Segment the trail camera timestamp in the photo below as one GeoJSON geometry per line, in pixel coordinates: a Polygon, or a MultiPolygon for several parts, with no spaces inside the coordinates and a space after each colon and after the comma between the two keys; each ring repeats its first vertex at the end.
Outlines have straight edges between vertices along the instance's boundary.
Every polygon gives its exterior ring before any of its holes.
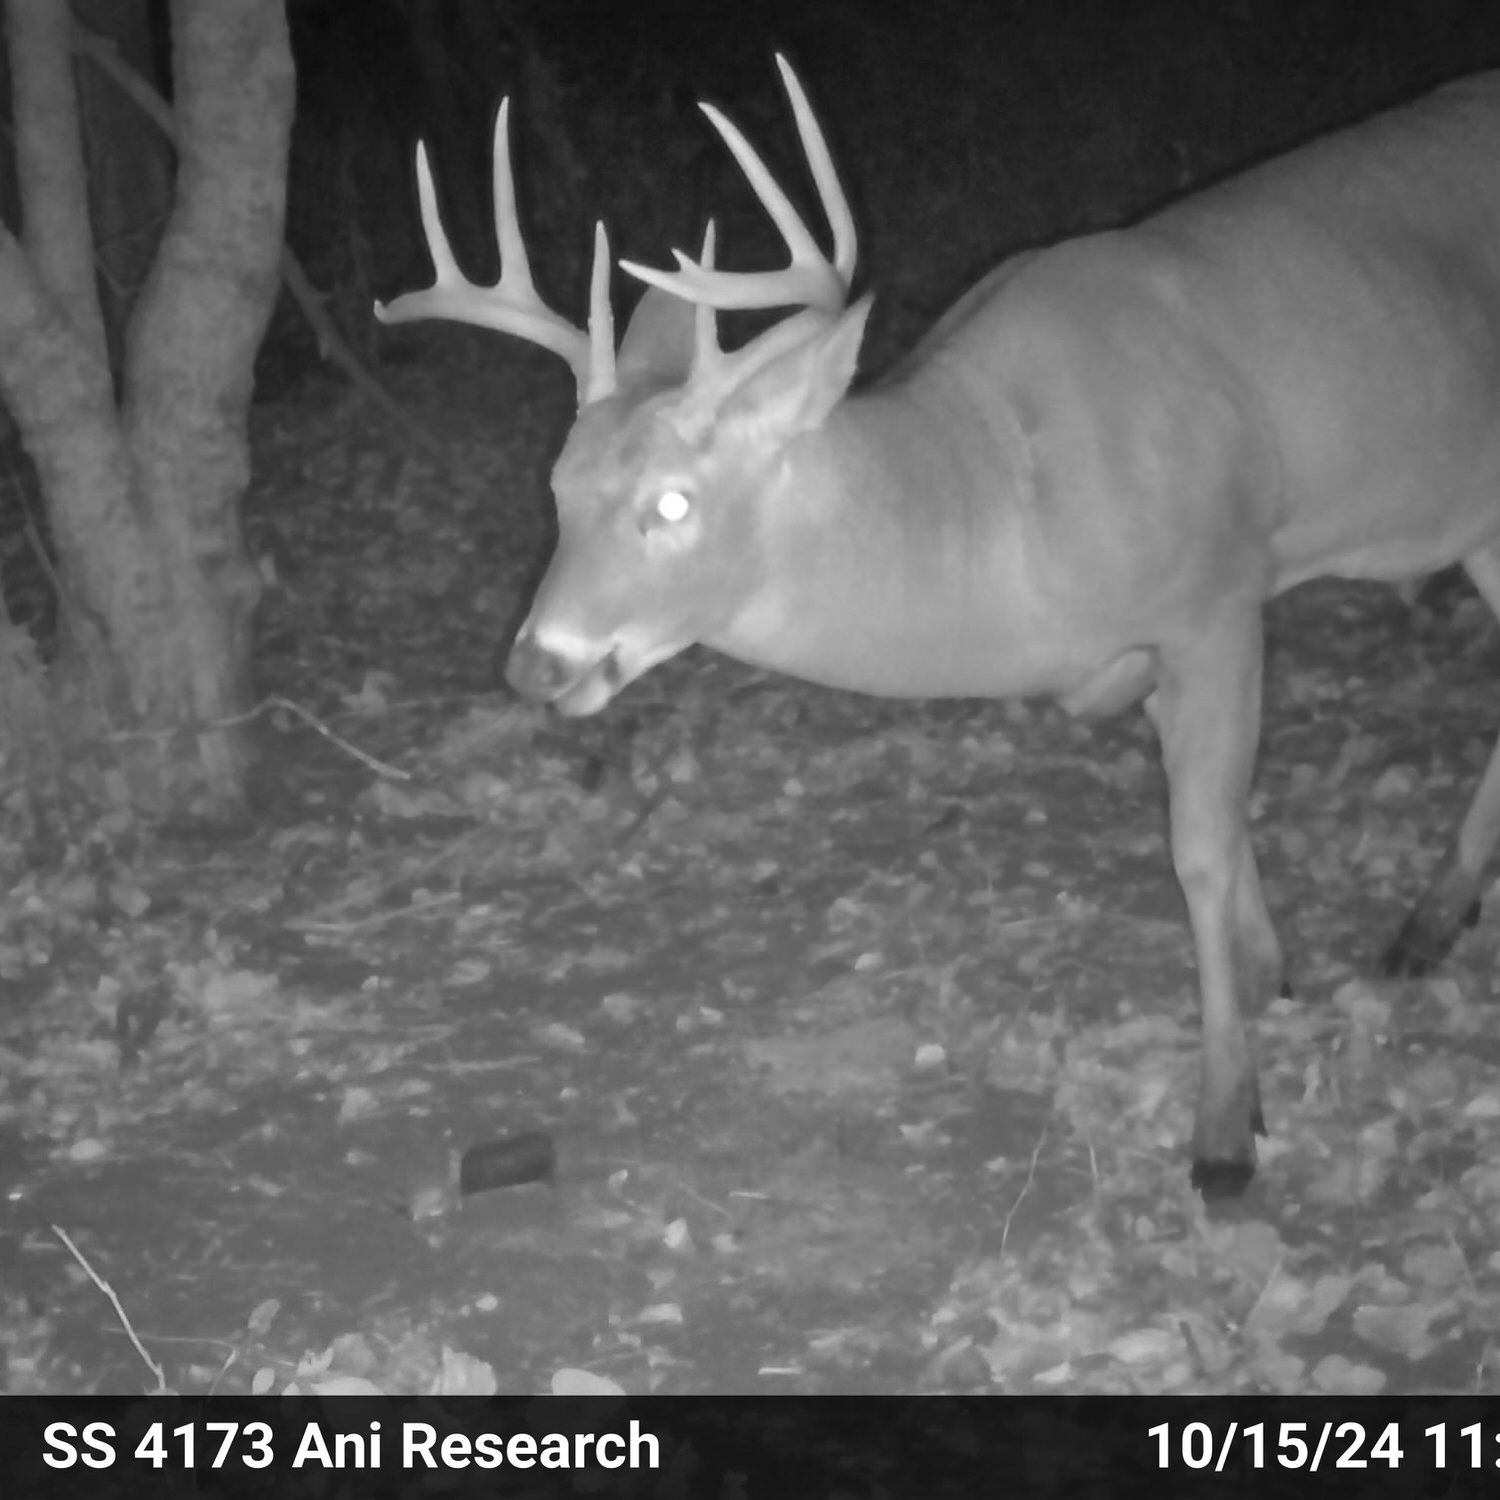
{"type": "Polygon", "coordinates": [[[1460,1426],[1443,1422],[1427,1425],[1394,1421],[1370,1423],[1355,1420],[1255,1422],[1228,1421],[1218,1425],[1199,1420],[1183,1424],[1163,1423],[1149,1428],[1147,1436],[1155,1440],[1157,1468],[1217,1472],[1282,1468],[1303,1471],[1422,1468],[1433,1469],[1500,1470],[1500,1431],[1480,1422],[1460,1426]]]}

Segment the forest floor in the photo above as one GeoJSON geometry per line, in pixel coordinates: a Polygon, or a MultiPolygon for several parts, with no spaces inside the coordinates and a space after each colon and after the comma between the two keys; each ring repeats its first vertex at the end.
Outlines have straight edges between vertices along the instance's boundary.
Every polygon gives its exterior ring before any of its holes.
{"type": "MultiPolygon", "coordinates": [[[[240,843],[185,845],[105,825],[5,898],[0,948],[10,998],[0,1019],[0,1338],[10,1390],[134,1390],[157,1383],[85,1263],[113,1290],[142,1347],[174,1389],[538,1390],[592,1376],[634,1392],[1495,1391],[1500,1285],[1500,1011],[1493,998],[1497,903],[1435,980],[1397,984],[1361,979],[1436,858],[1488,751],[1497,629],[1470,595],[1436,614],[1374,587],[1318,583],[1274,604],[1255,837],[1297,990],[1256,1022],[1268,1135],[1249,1196],[1210,1213],[1187,1185],[1198,1064],[1196,993],[1187,929],[1165,842],[1164,777],[1143,716],[1083,725],[1044,705],[887,703],[821,690],[694,651],[636,684],[600,719],[562,722],[499,689],[498,661],[545,535],[535,496],[566,407],[489,439],[440,374],[407,373],[402,396],[453,444],[447,469],[391,454],[374,420],[330,393],[319,417],[262,408],[250,531],[280,571],[265,608],[261,661],[266,688],[318,718],[267,713],[258,830],[240,843]]],[[[485,398],[516,412],[539,377],[519,361],[514,404],[491,382],[485,398]]]]}

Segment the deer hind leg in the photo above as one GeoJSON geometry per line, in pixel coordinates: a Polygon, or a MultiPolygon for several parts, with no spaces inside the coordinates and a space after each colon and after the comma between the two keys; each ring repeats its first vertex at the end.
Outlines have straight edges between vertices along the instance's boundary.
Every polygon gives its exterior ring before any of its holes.
{"type": "MultiPolygon", "coordinates": [[[[1245,980],[1243,992],[1257,1009],[1274,996],[1291,997],[1291,990],[1286,978],[1283,952],[1265,902],[1251,840],[1247,831],[1243,841],[1235,888],[1236,935],[1238,968],[1245,980]]],[[[1264,1125],[1257,1119],[1255,1126],[1258,1133],[1264,1134],[1264,1125]]]]}
{"type": "Polygon", "coordinates": [[[1246,823],[1248,794],[1259,730],[1262,636],[1258,599],[1227,608],[1191,641],[1163,652],[1159,685],[1146,705],[1160,736],[1169,786],[1172,858],[1186,901],[1198,967],[1202,1015],[1202,1081],[1194,1134],[1192,1180],[1208,1199],[1242,1193],[1256,1167],[1253,1135],[1264,1131],[1256,1072],[1242,1010],[1244,997],[1262,1002],[1282,986],[1282,955],[1265,905],[1246,823]]]}
{"type": "MultiPolygon", "coordinates": [[[[1427,887],[1382,959],[1380,973],[1395,977],[1418,977],[1439,965],[1448,954],[1463,927],[1475,924],[1479,910],[1478,896],[1485,868],[1500,836],[1500,746],[1497,742],[1469,807],[1427,887]]],[[[1465,569],[1490,608],[1500,617],[1500,544],[1493,544],[1464,559],[1465,569]]]]}

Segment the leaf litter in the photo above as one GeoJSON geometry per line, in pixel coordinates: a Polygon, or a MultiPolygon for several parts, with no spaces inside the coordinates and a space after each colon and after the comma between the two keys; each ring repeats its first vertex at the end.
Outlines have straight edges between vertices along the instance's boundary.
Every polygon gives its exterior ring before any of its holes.
{"type": "Polygon", "coordinates": [[[379,474],[334,445],[272,487],[306,570],[267,610],[279,691],[304,711],[270,715],[258,836],[235,844],[183,847],[116,820],[65,830],[44,859],[22,834],[0,841],[9,892],[0,908],[0,1107],[4,1377],[9,1390],[574,1390],[1315,1391],[1494,1390],[1500,1258],[1500,1032],[1491,983],[1498,903],[1434,980],[1392,986],[1358,976],[1437,856],[1486,752],[1493,627],[1413,620],[1380,591],[1319,584],[1275,605],[1255,837],[1298,990],[1256,1020],[1269,1137],[1245,1202],[1209,1213],[1186,1183],[1199,1045],[1192,954],[1167,852],[1157,752],[1138,716],[1089,727],[1023,704],[886,704],[815,690],[694,652],[632,688],[602,720],[566,724],[495,694],[493,650],[524,579],[495,572],[470,534],[486,492],[519,488],[515,442],[474,451],[465,482],[421,512],[432,538],[426,571],[410,572],[405,523],[315,570],[353,508],[435,497],[418,465],[383,502],[379,474]],[[465,1195],[461,1163],[475,1149],[489,1162],[555,1155],[555,1174],[465,1195]],[[104,1282],[159,1374],[141,1360],[99,1284],[104,1282]],[[345,498],[328,508],[296,503],[311,484],[345,498]],[[459,636],[447,600],[480,600],[459,636]],[[381,672],[347,673],[352,642],[381,672]]]}

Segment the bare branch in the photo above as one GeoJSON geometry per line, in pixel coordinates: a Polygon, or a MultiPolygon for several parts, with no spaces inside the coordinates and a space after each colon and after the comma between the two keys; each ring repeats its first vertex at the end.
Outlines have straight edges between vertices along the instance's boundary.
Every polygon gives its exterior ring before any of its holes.
{"type": "MultiPolygon", "coordinates": [[[[280,265],[281,280],[316,336],[320,353],[344,372],[358,391],[398,423],[401,432],[416,446],[447,463],[447,448],[432,434],[416,423],[359,359],[327,313],[321,298],[291,250],[283,246],[280,265]]],[[[111,42],[75,24],[72,29],[72,48],[99,68],[152,120],[175,147],[178,143],[176,119],[170,106],[153,87],[122,59],[111,42]]]]}
{"type": "Polygon", "coordinates": [[[53,0],[6,0],[5,10],[14,96],[15,152],[23,221],[21,240],[42,284],[57,302],[90,355],[107,364],[107,349],[95,275],[84,160],[70,45],[71,22],[68,7],[53,0]]]}

